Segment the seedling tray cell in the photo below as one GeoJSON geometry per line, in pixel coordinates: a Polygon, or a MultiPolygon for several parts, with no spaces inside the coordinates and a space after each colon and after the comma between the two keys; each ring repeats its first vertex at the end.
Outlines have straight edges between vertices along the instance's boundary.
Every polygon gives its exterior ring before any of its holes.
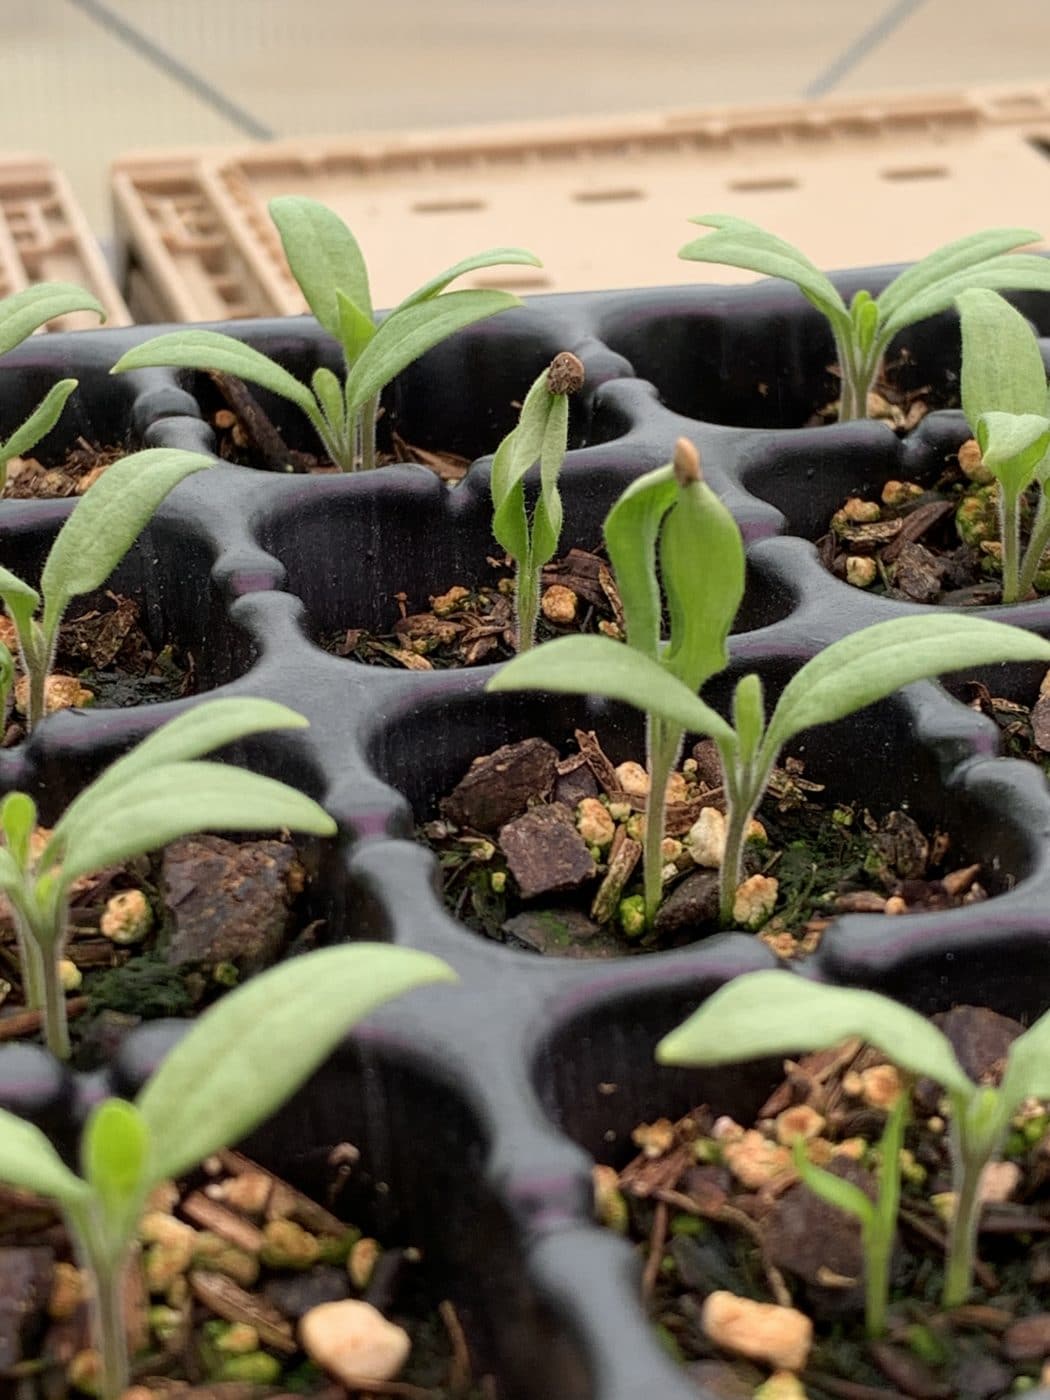
{"type": "MultiPolygon", "coordinates": [[[[774,282],[751,288],[700,288],[543,298],[454,340],[393,384],[384,405],[401,433],[475,458],[461,483],[449,488],[424,466],[403,465],[356,476],[289,475],[219,462],[174,491],[120,575],[142,590],[155,623],[190,629],[202,689],[273,697],[304,711],[312,728],[293,735],[259,735],[232,756],[316,795],[339,821],[340,837],[315,853],[317,894],[331,940],[375,939],[431,951],[451,962],[461,981],[437,998],[420,991],[374,1015],[246,1149],[300,1185],[318,1187],[330,1149],[351,1140],[363,1153],[348,1202],[375,1228],[425,1245],[435,1285],[454,1298],[508,1400],[634,1400],[645,1390],[670,1400],[696,1400],[697,1388],[667,1359],[638,1302],[638,1265],[630,1247],[592,1223],[590,1162],[624,1163],[638,1121],[685,1111],[706,1097],[742,1117],[777,1080],[775,1064],[705,1075],[656,1066],[655,1042],[727,979],[775,965],[774,954],[752,935],[729,931],[669,952],[588,962],[546,958],[479,939],[443,908],[434,860],[412,833],[478,754],[530,734],[565,743],[575,727],[596,729],[614,759],[638,757],[641,721],[603,702],[483,695],[492,668],[428,673],[374,668],[328,654],[318,643],[332,629],[383,624],[399,591],[417,605],[457,583],[480,582],[487,574],[489,458],[538,366],[567,347],[588,365],[563,475],[564,547],[594,548],[606,509],[631,479],[667,459],[679,434],[697,442],[707,479],[724,497],[750,540],[748,602],[731,643],[731,676],[757,669],[773,695],[808,656],[859,626],[917,607],[869,597],[832,579],[818,564],[812,542],[844,493],[935,467],[961,440],[958,414],[935,412],[903,439],[879,423],[800,429],[803,400],[822,391],[829,349],[802,297],[774,282]],[[781,387],[748,405],[757,380],[781,387]]],[[[927,1012],[974,1000],[1028,1018],[1050,1001],[1050,796],[1035,766],[1002,758],[997,726],[958,700],[970,675],[919,685],[802,741],[795,750],[835,797],[883,811],[904,804],[986,862],[992,897],[987,903],[900,917],[841,915],[795,976],[885,989],[927,1012]]],[[[220,402],[210,381],[158,371],[111,381],[105,372],[129,344],[154,332],[144,327],[38,340],[12,356],[15,391],[27,401],[59,364],[99,395],[85,422],[112,424],[118,442],[215,450],[210,420],[220,402]]],[[[0,754],[0,787],[26,787],[53,817],[102,765],[196,697],[168,705],[52,715],[26,745],[0,754]]],[[[133,1030],[110,1063],[93,1076],[67,1076],[33,1046],[0,1052],[0,1101],[36,1119],[68,1150],[79,1118],[105,1090],[131,1095],[180,1032],[168,1022],[133,1030]]],[[[69,505],[0,502],[0,547],[6,564],[29,572],[69,505]]],[[[299,369],[332,358],[332,348],[308,320],[225,326],[299,369]]],[[[949,321],[916,332],[910,343],[948,384],[958,371],[958,347],[949,321]]],[[[988,668],[979,676],[1000,695],[1038,686],[1036,668],[988,668]]],[[[1045,602],[992,611],[1050,634],[1045,602]]],[[[263,399],[291,446],[307,446],[307,432],[284,407],[263,399]]],[[[844,285],[879,287],[884,269],[850,274],[844,285]]],[[[1024,309],[1048,333],[1048,303],[1036,297],[1024,309]]],[[[709,696],[725,703],[725,680],[709,696]]]]}

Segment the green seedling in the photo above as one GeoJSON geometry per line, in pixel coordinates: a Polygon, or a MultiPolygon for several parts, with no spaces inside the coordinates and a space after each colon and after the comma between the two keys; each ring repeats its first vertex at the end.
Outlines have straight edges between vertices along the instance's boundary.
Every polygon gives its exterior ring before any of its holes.
{"type": "Polygon", "coordinates": [[[519,248],[496,248],[471,256],[432,278],[407,297],[376,326],[366,265],[356,239],[335,213],[320,203],[299,196],[282,196],[268,205],[293,275],[318,323],[339,342],[344,358],[344,381],[323,365],[315,371],[308,387],[266,356],[231,337],[213,331],[194,329],[162,335],[128,351],[113,368],[113,372],[160,365],[223,373],[260,386],[295,404],[306,415],[332,462],[344,472],[376,466],[376,423],[382,389],[422,354],[465,327],[521,303],[518,298],[502,290],[445,290],[452,281],[467,273],[498,265],[541,265],[534,255],[519,248]]]}
{"type": "Polygon", "coordinates": [[[335,834],[335,823],[315,801],[287,785],[224,763],[199,761],[201,755],[255,732],[306,727],[307,721],[295,712],[267,700],[230,698],[207,702],[172,720],[110,766],[72,802],[42,843],[34,838],[38,812],[32,799],[22,791],[8,794],[0,808],[0,822],[5,844],[0,850],[0,886],[14,912],[27,1006],[42,1008],[47,1045],[58,1058],[69,1058],[70,1044],[59,967],[67,929],[69,892],[79,878],[197,831],[286,829],[325,836],[335,834]]]}
{"type": "MultiPolygon", "coordinates": [[[[93,295],[73,284],[61,283],[44,283],[27,288],[0,301],[0,355],[14,348],[51,319],[76,311],[94,311],[105,321],[105,310],[93,295]]],[[[5,488],[8,462],[29,452],[54,428],[70,395],[77,386],[77,379],[67,378],[55,383],[26,420],[5,440],[0,443],[0,492],[5,488]]]]}
{"type": "Polygon", "coordinates": [[[176,449],[152,449],[131,455],[109,466],[83,495],[57,535],[44,565],[39,592],[7,569],[0,568],[0,596],[15,627],[22,664],[30,683],[26,725],[31,731],[45,715],[46,682],[54,660],[61,620],[73,598],[101,587],[135,541],[169,491],[186,476],[213,465],[215,459],[176,449]]]}
{"type": "Polygon", "coordinates": [[[911,682],[963,667],[1007,660],[1050,659],[1050,644],[1020,629],[962,615],[913,616],[877,624],[834,643],[803,666],[788,684],[767,721],[760,677],[746,674],[736,686],[729,721],[697,697],[699,688],[728,664],[727,639],[744,590],[744,547],[733,517],[701,478],[697,450],[683,438],[676,446],[674,462],[640,477],[620,497],[605,520],[604,534],[625,614],[627,646],[606,637],[561,637],[513,659],[486,685],[489,691],[533,690],[602,695],[631,704],[646,715],[650,786],[644,837],[644,917],[651,929],[661,896],[661,850],[668,778],[689,730],[713,738],[720,755],[726,804],[726,845],[721,867],[720,905],[723,924],[731,923],[746,834],[782,748],[802,731],[843,718],[911,682]],[[670,620],[668,644],[661,644],[661,580],[670,620]]]}
{"type": "Polygon", "coordinates": [[[855,1217],[860,1222],[861,1242],[865,1257],[865,1325],[869,1336],[878,1337],[885,1333],[890,1283],[890,1270],[901,1190],[901,1154],[908,1107],[908,1096],[902,1092],[889,1114],[877,1149],[880,1162],[878,1190],[874,1201],[857,1185],[813,1163],[807,1158],[804,1139],[799,1135],[792,1144],[795,1168],[803,1184],[827,1203],[855,1217]]]}
{"type": "Polygon", "coordinates": [[[1050,1098],[1050,1014],[1045,1014],[1011,1045],[999,1087],[974,1083],[960,1066],[949,1040],[925,1017],[877,993],[816,984],[784,971],[750,973],[719,990],[686,1021],[657,1045],[656,1059],[670,1065],[716,1065],[824,1049],[856,1036],[877,1048],[905,1072],[937,1081],[945,1089],[951,1108],[950,1136],[954,1198],[943,1291],[943,1306],[951,1308],[964,1304],[972,1285],[980,1205],[979,1187],[982,1170],[1000,1154],[1013,1115],[1026,1097],[1050,1098]]]}
{"type": "Polygon", "coordinates": [[[80,1141],[80,1176],[67,1168],[40,1129],[0,1109],[0,1180],[54,1199],[62,1210],[81,1262],[93,1277],[96,1342],[102,1362],[99,1393],[101,1400],[119,1400],[130,1380],[122,1301],[124,1280],[139,1219],[149,1191],[161,1181],[179,1176],[217,1150],[236,1143],[271,1116],[324,1060],[352,1026],[374,1008],[414,988],[455,978],[446,964],[428,954],[384,945],[361,943],[316,951],[261,974],[206,1011],[165,1059],[132,1102],[109,1097],[91,1110],[80,1141]]]}
{"type": "Polygon", "coordinates": [[[956,297],[961,319],[963,352],[961,383],[962,407],[971,430],[981,449],[983,463],[998,481],[998,511],[1002,551],[1003,603],[1012,603],[1028,595],[1050,537],[1050,505],[1046,493],[1046,480],[1050,470],[1050,398],[1039,344],[1026,319],[993,290],[970,289],[956,297]],[[1039,484],[1039,502],[1025,551],[1020,551],[1020,510],[1022,498],[1033,483],[1039,484]]]}
{"type": "Polygon", "coordinates": [[[15,680],[16,671],[14,658],[9,648],[4,643],[0,642],[0,734],[6,726],[8,713],[8,707],[15,680]]]}
{"type": "Polygon", "coordinates": [[[848,307],[830,280],[794,246],[745,219],[714,213],[690,220],[715,230],[686,244],[678,255],[685,259],[726,265],[790,280],[828,321],[833,334],[842,383],[839,422],[863,418],[868,415],[868,395],[879,376],[885,352],[893,338],[906,327],[950,308],[958,294],[967,288],[1016,289],[1050,289],[1050,262],[1036,255],[1012,251],[1040,239],[1038,232],[1022,228],[996,228],[976,233],[944,245],[900,274],[876,299],[866,291],[857,291],[848,307]]]}
{"type": "Polygon", "coordinates": [[[492,534],[516,564],[515,592],[516,648],[520,653],[534,645],[540,602],[541,570],[557,550],[562,524],[562,506],[557,481],[567,448],[569,411],[567,396],[582,387],[584,371],[581,362],[569,352],[563,352],[536,378],[521,408],[518,425],[502,440],[492,463],[491,488],[494,509],[492,534]],[[538,460],[540,467],[540,493],[530,522],[525,502],[524,475],[538,460]]]}

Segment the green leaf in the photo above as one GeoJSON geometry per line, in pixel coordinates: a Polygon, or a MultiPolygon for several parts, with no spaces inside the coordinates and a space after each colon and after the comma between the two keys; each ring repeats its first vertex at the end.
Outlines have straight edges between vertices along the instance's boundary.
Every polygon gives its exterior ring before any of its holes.
{"type": "Polygon", "coordinates": [[[499,670],[486,686],[487,693],[522,690],[579,694],[594,693],[627,703],[645,713],[653,714],[680,728],[732,743],[734,734],[727,722],[660,664],[631,647],[601,636],[561,637],[518,655],[499,670]]]}
{"type": "Polygon", "coordinates": [[[1010,1045],[1005,1069],[1000,1087],[1004,1113],[1009,1116],[1026,1097],[1050,1098],[1050,1013],[1045,1013],[1010,1045]]]}
{"type": "Polygon", "coordinates": [[[1050,446],[1050,420],[1040,414],[1018,414],[1007,412],[985,412],[977,422],[976,435],[981,450],[983,463],[999,480],[1008,496],[1015,499],[1033,480],[1050,446]]]}
{"type": "Polygon", "coordinates": [[[36,446],[55,426],[69,397],[78,384],[78,380],[69,378],[59,381],[52,386],[45,397],[29,417],[0,447],[0,462],[5,463],[14,457],[23,455],[36,446]]]}
{"type": "Polygon", "coordinates": [[[783,744],[803,730],[837,720],[881,699],[908,683],[955,670],[1003,661],[1050,660],[1050,644],[1024,630],[984,619],[944,613],[935,618],[915,616],[893,619],[856,632],[828,646],[799,670],[786,686],[768,724],[764,748],[770,751],[770,762],[783,744]]]}
{"type": "Polygon", "coordinates": [[[5,717],[8,698],[15,679],[15,665],[13,656],[6,644],[0,642],[0,721],[5,717]]]}
{"type": "Polygon", "coordinates": [[[885,345],[902,329],[950,308],[959,294],[970,288],[984,288],[996,290],[1050,290],[1050,260],[1031,254],[1006,254],[991,259],[935,283],[895,310],[892,315],[884,315],[879,334],[880,344],[885,345]]]}
{"type": "Polygon", "coordinates": [[[345,431],[345,414],[342,388],[336,375],[326,367],[322,366],[315,371],[311,381],[311,386],[327,421],[337,435],[341,437],[345,431]]]}
{"type": "Polygon", "coordinates": [[[336,213],[319,202],[301,196],[289,195],[271,199],[268,206],[270,215],[278,230],[289,266],[312,312],[322,327],[337,339],[341,339],[340,318],[335,294],[341,290],[371,321],[372,309],[367,268],[357,240],[336,213]]]}
{"type": "Polygon", "coordinates": [[[87,1181],[110,1209],[142,1193],[146,1182],[149,1153],[149,1134],[145,1121],[133,1104],[118,1098],[110,1098],[97,1105],[88,1117],[81,1140],[81,1169],[87,1181]]]}
{"type": "Polygon", "coordinates": [[[534,512],[531,560],[533,568],[538,569],[552,558],[557,549],[563,522],[563,509],[557,482],[566,452],[569,415],[568,398],[563,394],[549,395],[550,404],[540,452],[541,493],[534,512]]]}
{"type": "Polygon", "coordinates": [[[90,1194],[90,1188],[66,1167],[43,1133],[36,1127],[5,1110],[0,1110],[0,1179],[10,1185],[38,1192],[63,1204],[83,1202],[90,1194]]]}
{"type": "Polygon", "coordinates": [[[105,310],[98,300],[86,290],[69,283],[54,282],[38,284],[24,289],[0,301],[0,356],[19,344],[37,329],[56,317],[78,311],[95,311],[103,322],[106,318],[105,310]]]}
{"type": "Polygon", "coordinates": [[[152,1173],[155,1180],[178,1176],[218,1148],[234,1144],[271,1115],[325,1059],[356,1022],[381,1004],[416,987],[456,978],[444,963],[425,953],[382,945],[358,944],[312,952],[263,973],[224,997],[195,1022],[186,1037],[169,1053],[136,1101],[149,1129],[153,1145],[152,1173]]]}
{"type": "Polygon", "coordinates": [[[751,761],[762,739],[765,718],[763,688],[759,675],[752,673],[743,677],[736,686],[733,701],[733,724],[738,740],[741,762],[746,764],[751,761]]]}
{"type": "Polygon", "coordinates": [[[392,314],[396,314],[403,309],[432,299],[442,292],[455,279],[470,272],[497,265],[524,265],[543,267],[542,261],[529,251],[515,247],[496,247],[468,257],[430,279],[402,301],[392,314]]]}
{"type": "Polygon", "coordinates": [[[32,617],[40,605],[40,594],[8,570],[0,567],[0,596],[16,625],[20,638],[29,627],[32,617]]]}
{"type": "Polygon", "coordinates": [[[692,691],[697,692],[710,677],[724,669],[728,662],[727,639],[744,592],[744,550],[739,529],[727,509],[704,481],[695,479],[681,486],[674,504],[664,519],[659,542],[660,574],[667,597],[670,620],[670,643],[662,658],[663,665],[692,691]]]}
{"type": "Polygon", "coordinates": [[[348,413],[354,413],[425,352],[467,326],[522,303],[517,297],[498,291],[458,291],[393,312],[383,321],[351,370],[345,388],[348,413]]]}
{"type": "Polygon", "coordinates": [[[965,276],[967,270],[1008,253],[1014,249],[1039,240],[1039,232],[1023,228],[993,228],[975,233],[950,242],[935,250],[903,272],[886,287],[878,299],[879,312],[883,322],[907,311],[907,304],[935,284],[954,277],[965,276]]]}
{"type": "Polygon", "coordinates": [[[678,487],[672,464],[651,471],[633,481],[614,503],[604,522],[603,532],[624,610],[627,641],[631,649],[655,660],[659,656],[661,628],[661,599],[656,566],[656,546],[664,516],[677,499],[678,487]]]}
{"type": "Polygon", "coordinates": [[[977,424],[985,414],[993,411],[1013,415],[1046,415],[1047,381],[1038,342],[1025,318],[995,291],[972,287],[955,298],[961,317],[962,342],[961,394],[963,410],[971,430],[976,436],[977,424]]]}
{"type": "Polygon", "coordinates": [[[829,279],[793,245],[747,220],[728,215],[711,214],[692,218],[690,222],[714,228],[715,232],[702,236],[685,245],[677,254],[680,258],[731,266],[789,280],[796,285],[813,305],[827,316],[837,330],[850,326],[849,313],[841,297],[829,279]]]}
{"type": "Polygon", "coordinates": [[[30,839],[37,823],[37,810],[35,802],[29,795],[21,792],[13,792],[6,796],[0,809],[0,826],[2,826],[6,845],[18,867],[23,871],[28,868],[30,856],[30,839]]]}
{"type": "Polygon", "coordinates": [[[530,387],[520,411],[518,423],[500,444],[494,457],[490,481],[490,490],[494,507],[493,534],[498,543],[518,562],[523,562],[529,555],[530,544],[528,520],[524,500],[523,477],[541,456],[552,397],[547,387],[548,372],[545,368],[530,387]]]}
{"type": "Polygon", "coordinates": [[[860,1220],[865,1228],[870,1228],[875,1218],[875,1207],[865,1192],[849,1181],[817,1166],[808,1159],[803,1138],[799,1135],[792,1144],[793,1162],[796,1171],[805,1187],[828,1204],[860,1220]]]}
{"type": "Polygon", "coordinates": [[[656,1057],[660,1064],[717,1065],[825,1049],[855,1036],[876,1047],[901,1068],[920,1076],[928,1075],[946,1089],[970,1096],[975,1087],[960,1065],[947,1038],[923,1016],[875,992],[817,984],[795,974],[779,971],[762,971],[744,975],[716,991],[694,1014],[657,1044],[656,1057]]]}
{"type": "Polygon", "coordinates": [[[869,292],[861,290],[856,293],[849,308],[854,337],[862,353],[866,354],[874,343],[879,321],[879,309],[869,292]]]}
{"type": "Polygon", "coordinates": [[[178,449],[160,448],[139,452],[110,465],[81,498],[54,541],[43,570],[41,588],[45,600],[43,625],[46,634],[51,637],[71,599],[101,586],[124,557],[169,491],[186,476],[214,465],[216,459],[178,449]]]}
{"type": "Polygon", "coordinates": [[[73,826],[80,821],[83,810],[111,793],[128,790],[138,774],[146,774],[161,766],[196,759],[220,747],[253,734],[278,729],[306,729],[309,723],[302,715],[274,701],[254,698],[228,697],[206,701],[169,721],[108,767],[68,806],[53,831],[52,838],[41,858],[42,867],[73,826]]]}
{"type": "Polygon", "coordinates": [[[514,468],[514,435],[512,430],[501,442],[494,456],[490,481],[494,506],[492,533],[497,542],[516,563],[523,564],[527,561],[529,550],[529,526],[525,504],[523,483],[519,474],[515,484],[511,484],[514,468]]]}
{"type": "Polygon", "coordinates": [[[327,836],[335,834],[336,823],[313,799],[283,783],[228,765],[211,762],[179,762],[156,766],[79,807],[74,820],[64,825],[61,882],[67,888],[74,879],[108,865],[160,847],[182,836],[202,831],[287,829],[327,836]]]}
{"type": "Polygon", "coordinates": [[[25,883],[22,872],[16,864],[9,850],[4,847],[0,847],[0,888],[9,893],[13,893],[22,890],[25,883]]]}
{"type": "Polygon", "coordinates": [[[493,535],[502,546],[517,562],[537,570],[554,555],[561,532],[562,508],[556,482],[566,453],[569,412],[566,395],[550,393],[548,373],[546,368],[531,385],[520,412],[518,424],[500,445],[494,458],[490,486],[494,506],[493,535]],[[523,477],[538,459],[540,464],[540,494],[535,508],[531,534],[524,500],[523,477]]]}
{"type": "Polygon", "coordinates": [[[156,337],[127,351],[112,368],[111,374],[149,367],[166,366],[229,374],[258,385],[294,403],[309,415],[316,414],[316,405],[309,389],[268,357],[229,336],[209,330],[194,329],[173,332],[156,337]]]}
{"type": "Polygon", "coordinates": [[[337,291],[336,298],[339,325],[338,338],[343,349],[346,363],[348,369],[354,365],[366,346],[376,334],[377,328],[370,314],[366,314],[358,305],[341,291],[337,291]]]}

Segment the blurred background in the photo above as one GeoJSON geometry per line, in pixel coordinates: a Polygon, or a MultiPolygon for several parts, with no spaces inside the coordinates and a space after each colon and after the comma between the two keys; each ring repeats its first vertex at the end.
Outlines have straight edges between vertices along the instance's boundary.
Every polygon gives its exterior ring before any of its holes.
{"type": "Polygon", "coordinates": [[[113,158],[128,149],[423,127],[671,107],[770,102],[820,96],[1014,82],[1046,75],[1050,41],[1050,2],[1038,0],[730,0],[380,0],[55,0],[3,1],[4,82],[0,85],[0,150],[45,152],[65,169],[93,227],[104,237],[112,227],[106,169],[113,158]]]}

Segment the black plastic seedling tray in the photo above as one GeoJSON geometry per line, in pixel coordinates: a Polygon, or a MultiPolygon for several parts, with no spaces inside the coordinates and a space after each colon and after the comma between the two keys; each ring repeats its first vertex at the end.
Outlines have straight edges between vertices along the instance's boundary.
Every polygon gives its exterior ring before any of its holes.
{"type": "MultiPolygon", "coordinates": [[[[638,1303],[639,1266],[629,1245],[592,1222],[591,1161],[624,1162],[637,1121],[678,1114],[703,1101],[743,1119],[776,1081],[770,1064],[703,1073],[657,1067],[654,1043],[725,980],[776,962],[755,937],[729,932],[665,954],[590,962],[545,959],[482,940],[443,911],[433,857],[410,836],[477,754],[530,734],[566,742],[575,727],[594,728],[614,760],[639,755],[640,719],[606,702],[483,695],[491,668],[425,673],[376,669],[326,654],[316,639],[339,628],[386,626],[402,591],[411,610],[452,585],[486,580],[492,552],[487,462],[531,379],[561,349],[583,359],[588,382],[572,408],[571,451],[563,472],[564,548],[595,546],[606,510],[630,479],[667,459],[678,435],[697,442],[707,478],[728,502],[749,540],[748,592],[731,645],[731,676],[754,667],[774,695],[801,662],[847,631],[917,607],[863,595],[822,570],[811,542],[844,496],[895,478],[934,474],[967,434],[958,413],[935,413],[903,440],[879,422],[801,429],[810,411],[833,395],[831,343],[819,317],[791,287],[774,282],[736,289],[702,287],[545,298],[466,332],[423,358],[384,395],[385,420],[407,440],[479,459],[453,490],[423,467],[397,466],[360,476],[286,476],[223,463],[177,487],[113,581],[141,601],[151,636],[178,639],[197,659],[198,694],[266,695],[301,709],[312,728],[291,736],[259,736],[232,755],[315,794],[340,822],[340,840],[314,852],[314,896],[334,940],[377,939],[436,952],[459,972],[459,986],[415,993],[371,1018],[247,1147],[266,1164],[307,1186],[320,1184],[331,1147],[352,1140],[363,1154],[347,1203],[389,1236],[421,1243],[443,1293],[456,1299],[507,1400],[697,1399],[698,1391],[664,1354],[638,1303]]],[[[1036,768],[1000,757],[997,728],[929,682],[802,739],[795,749],[834,800],[858,799],[877,813],[901,806],[952,834],[959,853],[980,852],[995,897],[989,903],[904,918],[841,916],[796,975],[885,990],[927,1013],[971,1001],[1026,1019],[1050,1005],[1050,797],[1036,768]]],[[[157,327],[33,339],[0,366],[0,435],[61,374],[77,374],[83,386],[46,448],[56,459],[78,435],[109,445],[215,447],[207,416],[220,402],[206,377],[151,371],[110,379],[108,365],[157,327]]],[[[0,752],[0,787],[32,790],[49,819],[108,760],[195,698],[173,704],[52,715],[23,747],[0,752]]],[[[73,1077],[32,1046],[0,1051],[0,1101],[40,1123],[67,1152],[87,1107],[106,1091],[131,1095],[180,1030],[171,1022],[132,1031],[106,1070],[73,1077]]],[[[0,504],[3,562],[33,578],[68,502],[0,504]]],[[[337,352],[310,319],[225,326],[302,375],[337,352]]],[[[903,335],[910,376],[950,392],[958,374],[958,328],[945,316],[903,335]]],[[[260,396],[291,447],[311,448],[308,429],[285,404],[260,396]]],[[[1050,635],[1050,600],[990,611],[1050,635]]],[[[1038,684],[1036,668],[999,668],[984,677],[1017,694],[1038,684]]],[[[881,288],[892,270],[876,269],[840,278],[844,290],[881,288]]],[[[1018,299],[1041,333],[1050,333],[1050,297],[1018,299]]]]}

